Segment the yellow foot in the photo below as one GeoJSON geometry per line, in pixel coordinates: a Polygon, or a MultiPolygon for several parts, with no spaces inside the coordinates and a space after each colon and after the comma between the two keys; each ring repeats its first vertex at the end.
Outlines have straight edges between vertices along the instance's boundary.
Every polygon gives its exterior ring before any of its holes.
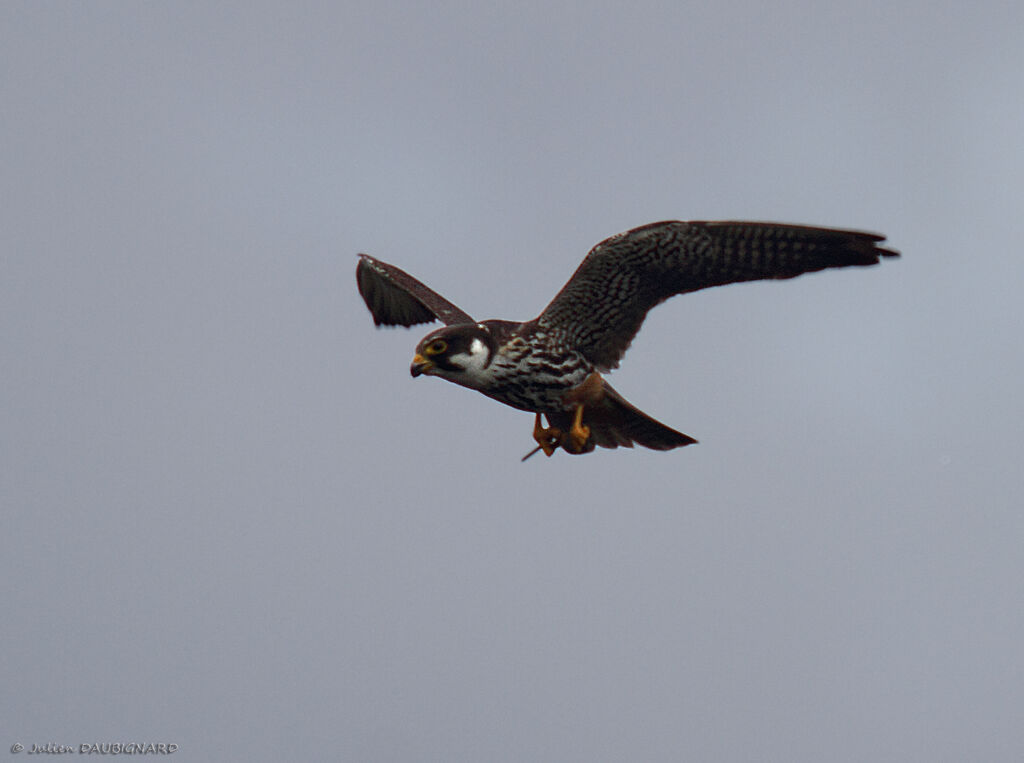
{"type": "Polygon", "coordinates": [[[548,428],[543,427],[540,413],[538,412],[535,419],[535,425],[533,433],[533,437],[538,444],[539,448],[549,457],[555,452],[563,436],[561,430],[552,427],[548,428]]]}
{"type": "Polygon", "coordinates": [[[590,436],[590,428],[582,423],[584,405],[579,405],[576,409],[572,425],[566,438],[573,452],[578,454],[582,453],[590,436]]]}

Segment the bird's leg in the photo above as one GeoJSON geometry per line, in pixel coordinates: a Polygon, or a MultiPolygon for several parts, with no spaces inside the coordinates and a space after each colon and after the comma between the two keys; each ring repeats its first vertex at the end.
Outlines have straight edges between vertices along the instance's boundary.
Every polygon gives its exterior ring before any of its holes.
{"type": "MultiPolygon", "coordinates": [[[[563,434],[559,429],[553,427],[545,428],[542,424],[541,413],[537,412],[536,415],[533,436],[539,447],[549,458],[554,453],[558,446],[563,434]]],[[[528,454],[523,460],[534,454],[536,450],[528,454]]]]}
{"type": "Polygon", "coordinates": [[[578,453],[582,453],[590,434],[590,428],[582,423],[582,419],[584,410],[584,405],[580,404],[576,408],[572,424],[567,435],[568,444],[571,445],[573,452],[578,453]]]}

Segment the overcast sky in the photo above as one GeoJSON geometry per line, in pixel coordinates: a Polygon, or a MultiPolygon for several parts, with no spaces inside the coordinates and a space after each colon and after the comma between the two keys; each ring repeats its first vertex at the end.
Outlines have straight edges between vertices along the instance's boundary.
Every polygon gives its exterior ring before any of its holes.
{"type": "Polygon", "coordinates": [[[1024,277],[1024,5],[1018,2],[867,2],[373,3],[5,3],[0,6],[0,592],[0,745],[174,743],[182,760],[513,761],[1020,761],[1024,755],[1024,513],[1021,294],[1024,277]],[[428,328],[376,330],[354,287],[355,254],[364,251],[407,269],[479,319],[535,317],[599,239],[653,220],[770,219],[881,231],[904,256],[879,266],[714,289],[670,301],[653,312],[611,382],[637,406],[701,444],[672,452],[621,450],[530,459],[532,417],[435,378],[409,378],[412,349],[428,328]]]}

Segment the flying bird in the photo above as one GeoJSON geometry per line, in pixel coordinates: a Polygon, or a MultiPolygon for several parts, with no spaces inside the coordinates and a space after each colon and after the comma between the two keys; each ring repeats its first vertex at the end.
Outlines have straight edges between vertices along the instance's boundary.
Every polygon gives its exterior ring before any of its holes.
{"type": "Polygon", "coordinates": [[[559,447],[572,455],[636,444],[659,451],[695,444],[696,440],[661,423],[636,408],[611,387],[603,375],[617,367],[649,310],[672,296],[714,286],[761,279],[784,279],[828,268],[874,265],[899,253],[879,245],[886,237],[871,233],[797,225],[751,222],[666,221],[645,225],[611,237],[596,245],[539,317],[529,321],[487,320],[480,322],[401,269],[361,253],[356,272],[358,288],[377,326],[410,326],[439,320],[446,325],[428,334],[417,345],[411,368],[411,376],[432,375],[475,390],[505,404],[535,414],[533,437],[538,446],[522,460],[541,450],[550,457],[559,447]]]}

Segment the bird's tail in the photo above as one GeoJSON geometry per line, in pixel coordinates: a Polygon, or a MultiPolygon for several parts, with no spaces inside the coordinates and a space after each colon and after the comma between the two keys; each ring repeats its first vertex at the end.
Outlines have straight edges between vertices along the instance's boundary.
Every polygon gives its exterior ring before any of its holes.
{"type": "MultiPolygon", "coordinates": [[[[590,437],[581,452],[589,452],[598,446],[606,448],[631,447],[635,444],[655,450],[668,450],[696,443],[695,439],[660,423],[631,404],[602,379],[603,393],[599,402],[584,405],[583,423],[590,428],[590,437]]],[[[567,432],[572,424],[572,412],[545,414],[551,426],[567,432]]]]}

